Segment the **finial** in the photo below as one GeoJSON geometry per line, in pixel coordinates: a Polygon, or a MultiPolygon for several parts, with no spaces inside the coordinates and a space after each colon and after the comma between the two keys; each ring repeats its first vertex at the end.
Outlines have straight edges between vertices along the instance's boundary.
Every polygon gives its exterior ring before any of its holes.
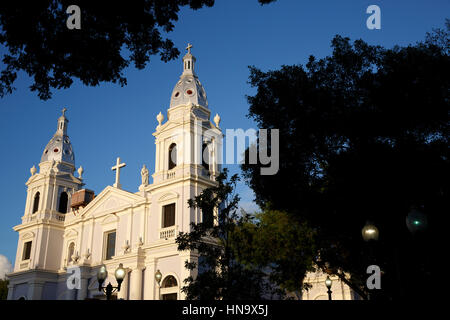
{"type": "Polygon", "coordinates": [[[214,120],[214,121],[216,125],[216,127],[220,128],[219,127],[219,124],[221,120],[220,116],[217,114],[216,115],[213,120],[214,120]]]}
{"type": "Polygon", "coordinates": [[[65,112],[68,110],[64,107],[62,110],[62,116],[65,117],[65,112]]]}
{"type": "Polygon", "coordinates": [[[33,165],[32,169],[31,167],[30,170],[31,176],[35,176],[33,175],[35,174],[37,170],[35,166],[33,165]]]}
{"type": "Polygon", "coordinates": [[[191,51],[190,51],[193,46],[189,43],[188,44],[186,48],[188,50],[188,54],[191,54],[191,51]]]}
{"type": "Polygon", "coordinates": [[[77,169],[79,176],[79,178],[82,179],[82,174],[84,171],[84,170],[81,165],[78,170],[77,169]]]}
{"type": "Polygon", "coordinates": [[[162,113],[160,111],[156,118],[159,124],[158,127],[162,125],[161,124],[164,119],[164,117],[162,113]]]}

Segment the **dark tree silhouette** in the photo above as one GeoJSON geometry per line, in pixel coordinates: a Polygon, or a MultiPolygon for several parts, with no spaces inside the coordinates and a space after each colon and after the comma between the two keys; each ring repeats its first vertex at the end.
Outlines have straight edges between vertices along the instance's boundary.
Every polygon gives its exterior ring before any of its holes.
{"type": "Polygon", "coordinates": [[[301,221],[306,221],[316,230],[319,251],[317,263],[326,272],[339,275],[363,297],[367,296],[366,269],[371,264],[380,265],[382,272],[382,290],[377,292],[380,298],[421,297],[431,286],[431,248],[438,246],[433,234],[443,215],[449,212],[449,89],[450,85],[449,24],[447,20],[447,29],[427,35],[426,41],[405,47],[384,48],[369,45],[360,39],[351,44],[349,39],[337,35],[332,41],[332,55],[319,60],[311,56],[307,65],[283,66],[280,70],[263,72],[254,67],[250,67],[250,83],[258,92],[249,98],[249,115],[262,128],[280,128],[280,171],[274,176],[260,176],[260,165],[243,165],[246,179],[256,195],[257,202],[262,206],[287,211],[301,221]],[[428,230],[413,234],[408,231],[405,220],[413,205],[419,208],[428,218],[428,230]],[[365,243],[361,236],[361,230],[367,220],[373,221],[380,231],[380,238],[375,244],[365,243]],[[344,278],[344,273],[350,273],[351,279],[344,278]]]}
{"type": "Polygon", "coordinates": [[[186,250],[196,252],[199,256],[198,261],[186,262],[186,268],[190,270],[198,270],[198,275],[194,277],[191,276],[184,280],[186,285],[182,289],[188,300],[251,300],[268,299],[276,295],[280,298],[284,293],[271,284],[269,277],[260,266],[253,264],[245,264],[237,258],[243,249],[250,250],[249,246],[241,240],[248,238],[247,228],[242,228],[244,221],[237,212],[239,197],[235,192],[236,183],[239,179],[237,174],[228,179],[228,169],[224,170],[217,178],[217,186],[204,189],[201,194],[188,201],[190,207],[199,209],[204,216],[215,212],[213,226],[208,221],[201,223],[191,223],[191,231],[187,233],[181,232],[176,239],[180,252],[186,250]]]}
{"type": "MultiPolygon", "coordinates": [[[[122,2],[99,0],[94,1],[84,0],[42,0],[38,1],[0,1],[0,43],[7,49],[2,58],[3,65],[0,76],[0,98],[14,90],[13,84],[17,77],[17,71],[23,71],[35,79],[30,90],[36,91],[41,99],[45,100],[51,98],[51,89],[70,88],[74,78],[89,86],[95,86],[104,81],[126,85],[126,80],[123,71],[131,62],[139,69],[144,68],[149,61],[151,56],[159,54],[162,61],[166,62],[177,57],[179,52],[170,39],[164,38],[164,34],[172,31],[181,6],[187,6],[194,9],[214,6],[214,0],[145,0],[122,2]],[[70,5],[78,5],[81,10],[81,29],[70,30],[65,26],[69,15],[65,12],[70,5]]],[[[273,2],[269,0],[258,0],[262,4],[273,2]]]]}

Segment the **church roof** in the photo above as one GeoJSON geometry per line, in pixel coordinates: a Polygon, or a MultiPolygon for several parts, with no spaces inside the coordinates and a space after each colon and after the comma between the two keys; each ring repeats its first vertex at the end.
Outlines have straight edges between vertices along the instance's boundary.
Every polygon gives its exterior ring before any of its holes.
{"type": "Polygon", "coordinates": [[[66,109],[64,107],[62,116],[58,118],[58,125],[57,130],[53,137],[50,140],[44,150],[41,158],[41,162],[50,161],[55,160],[53,161],[65,162],[71,164],[75,167],[75,159],[72,146],[69,138],[67,134],[68,119],[65,116],[66,109]]]}
{"type": "Polygon", "coordinates": [[[180,105],[190,105],[191,103],[195,105],[199,105],[203,106],[207,108],[208,104],[205,90],[204,89],[195,72],[195,68],[196,58],[191,54],[190,49],[193,47],[189,43],[187,47],[188,52],[183,58],[183,72],[179,80],[175,86],[172,92],[170,104],[170,108],[176,107],[180,105]]]}

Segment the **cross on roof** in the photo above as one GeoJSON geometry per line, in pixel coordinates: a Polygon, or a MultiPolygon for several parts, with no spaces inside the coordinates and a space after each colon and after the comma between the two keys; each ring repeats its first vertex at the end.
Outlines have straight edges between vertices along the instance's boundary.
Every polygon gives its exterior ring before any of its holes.
{"type": "Polygon", "coordinates": [[[190,50],[193,46],[189,43],[188,44],[186,48],[187,49],[189,54],[191,53],[190,50]]]}
{"type": "Polygon", "coordinates": [[[120,157],[118,157],[116,163],[117,164],[110,169],[117,171],[116,172],[116,178],[115,182],[113,186],[119,189],[121,189],[120,180],[120,170],[121,168],[126,166],[126,163],[120,163],[120,157]]]}

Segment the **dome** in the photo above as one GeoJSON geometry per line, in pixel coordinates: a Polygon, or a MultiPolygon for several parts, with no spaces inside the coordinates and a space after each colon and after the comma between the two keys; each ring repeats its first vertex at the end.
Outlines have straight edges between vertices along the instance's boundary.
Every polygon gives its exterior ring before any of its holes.
{"type": "Polygon", "coordinates": [[[183,58],[183,72],[179,80],[175,86],[172,92],[170,104],[170,108],[179,106],[180,105],[188,105],[192,103],[195,105],[199,105],[207,108],[208,104],[207,100],[206,93],[201,83],[195,73],[194,68],[196,60],[194,56],[190,52],[191,47],[190,43],[187,48],[188,52],[183,58]]]}
{"type": "Polygon", "coordinates": [[[63,111],[63,115],[58,119],[58,124],[57,131],[48,143],[44,150],[41,158],[41,162],[50,161],[55,160],[53,161],[65,162],[74,166],[75,166],[75,159],[72,146],[69,138],[67,134],[67,130],[68,120],[65,116],[66,109],[64,107],[63,111]]]}

